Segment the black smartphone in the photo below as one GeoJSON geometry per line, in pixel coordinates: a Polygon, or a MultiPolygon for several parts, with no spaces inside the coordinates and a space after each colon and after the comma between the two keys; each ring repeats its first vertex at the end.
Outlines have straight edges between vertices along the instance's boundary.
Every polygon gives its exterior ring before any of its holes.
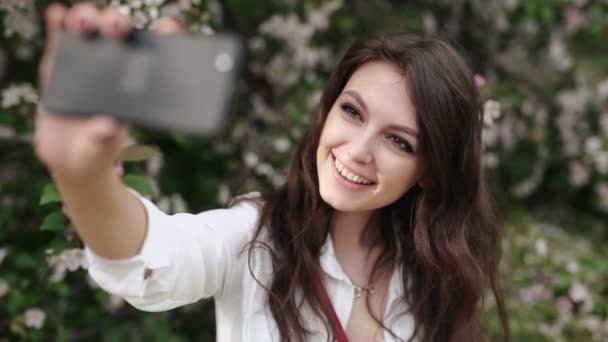
{"type": "Polygon", "coordinates": [[[52,112],[83,116],[101,113],[107,114],[123,122],[143,127],[203,135],[221,134],[227,123],[227,115],[232,103],[238,74],[244,54],[242,40],[238,35],[226,34],[207,35],[188,33],[179,33],[171,35],[162,35],[151,31],[135,30],[122,40],[99,37],[84,37],[68,32],[61,32],[55,63],[51,70],[50,78],[41,103],[52,112]]]}

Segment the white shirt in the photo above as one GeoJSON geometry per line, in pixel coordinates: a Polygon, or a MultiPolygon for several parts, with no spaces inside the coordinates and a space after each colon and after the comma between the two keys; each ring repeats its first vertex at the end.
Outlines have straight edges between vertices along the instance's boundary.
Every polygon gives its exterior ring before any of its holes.
{"type": "MultiPolygon", "coordinates": [[[[136,308],[147,311],[161,311],[196,302],[202,298],[213,297],[215,302],[217,342],[228,342],[279,341],[279,336],[276,324],[267,306],[265,291],[250,274],[247,261],[247,252],[240,252],[252,237],[259,217],[259,208],[247,200],[231,208],[211,210],[194,215],[184,213],[168,215],[159,210],[152,202],[136,194],[146,209],[148,220],[147,234],[139,254],[128,259],[112,260],[100,257],[85,247],[85,254],[89,264],[88,270],[92,278],[106,291],[122,297],[136,308]],[[152,270],[151,275],[144,280],[145,269],[152,270]]],[[[343,327],[347,326],[354,297],[354,286],[340,265],[335,255],[331,238],[327,238],[321,252],[320,261],[328,294],[343,327]]],[[[398,266],[393,272],[390,282],[384,323],[403,340],[407,340],[413,332],[414,322],[411,314],[405,314],[407,307],[401,298],[404,291],[398,266]]],[[[258,279],[268,285],[272,274],[270,256],[259,248],[253,258],[252,269],[258,279]]],[[[327,341],[323,323],[305,306],[301,312],[310,329],[320,332],[310,340],[317,341],[327,341]]],[[[384,341],[397,341],[389,333],[384,332],[384,341]]],[[[253,193],[245,196],[259,196],[253,193]]]]}

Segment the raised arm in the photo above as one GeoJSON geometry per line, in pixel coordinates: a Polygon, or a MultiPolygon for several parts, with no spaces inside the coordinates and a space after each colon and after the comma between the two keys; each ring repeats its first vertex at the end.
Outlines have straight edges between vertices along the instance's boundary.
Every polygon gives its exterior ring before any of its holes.
{"type": "MultiPolygon", "coordinates": [[[[86,119],[78,119],[48,112],[43,106],[39,106],[36,116],[34,141],[36,154],[49,170],[70,213],[70,217],[79,235],[86,245],[98,255],[110,259],[128,258],[137,254],[141,249],[146,233],[147,221],[146,212],[138,199],[130,193],[113,170],[118,155],[128,136],[128,128],[102,114],[86,119]]],[[[104,36],[120,39],[128,33],[131,28],[131,20],[113,8],[99,9],[90,3],[80,3],[70,8],[55,3],[48,7],[45,14],[47,36],[45,50],[39,69],[40,90],[44,92],[56,52],[58,35],[63,29],[84,35],[97,29],[104,36]]],[[[161,18],[156,29],[162,33],[171,33],[181,31],[182,27],[176,20],[169,18],[161,18]]]]}

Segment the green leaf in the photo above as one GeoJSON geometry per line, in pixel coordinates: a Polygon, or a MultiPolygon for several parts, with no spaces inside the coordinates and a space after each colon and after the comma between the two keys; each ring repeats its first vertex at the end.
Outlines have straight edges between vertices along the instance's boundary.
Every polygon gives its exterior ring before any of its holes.
{"type": "Polygon", "coordinates": [[[120,153],[119,159],[123,161],[131,161],[129,162],[143,161],[162,154],[159,148],[151,145],[133,144],[122,149],[120,153]]]}
{"type": "Polygon", "coordinates": [[[152,189],[145,177],[140,175],[128,174],[123,177],[124,183],[130,188],[136,191],[144,196],[152,195],[152,189]]]}
{"type": "Polygon", "coordinates": [[[43,189],[39,204],[42,205],[53,203],[62,202],[62,200],[60,194],[53,183],[49,183],[43,189]]]}
{"type": "Polygon", "coordinates": [[[59,211],[56,211],[46,216],[39,230],[59,231],[63,231],[67,225],[67,221],[63,213],[59,211]]]}

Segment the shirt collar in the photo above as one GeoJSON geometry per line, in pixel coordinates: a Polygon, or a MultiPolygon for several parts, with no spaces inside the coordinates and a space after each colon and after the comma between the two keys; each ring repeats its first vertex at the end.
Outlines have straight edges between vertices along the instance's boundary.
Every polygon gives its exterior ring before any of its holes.
{"type": "Polygon", "coordinates": [[[332,239],[329,233],[327,237],[321,249],[320,262],[321,267],[326,274],[333,278],[351,283],[351,281],[343,270],[336,257],[332,239]]]}
{"type": "MultiPolygon", "coordinates": [[[[320,264],[323,271],[329,276],[335,279],[347,282],[347,283],[352,285],[352,282],[341,266],[335,254],[334,245],[329,233],[321,249],[320,264]]],[[[391,276],[389,287],[389,297],[394,299],[404,293],[404,289],[401,277],[403,265],[399,263],[399,266],[395,267],[391,276]]]]}

